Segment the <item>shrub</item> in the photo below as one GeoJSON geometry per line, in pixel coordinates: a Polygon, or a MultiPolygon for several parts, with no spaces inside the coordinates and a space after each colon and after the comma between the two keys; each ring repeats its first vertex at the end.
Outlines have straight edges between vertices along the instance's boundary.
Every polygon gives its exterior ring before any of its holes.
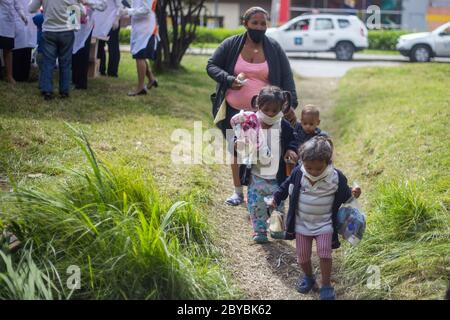
{"type": "Polygon", "coordinates": [[[409,33],[405,31],[393,30],[384,30],[380,31],[378,30],[376,31],[369,31],[369,49],[378,50],[396,50],[396,46],[398,38],[402,35],[409,33]]]}
{"type": "MultiPolygon", "coordinates": [[[[206,43],[220,43],[227,38],[234,35],[239,34],[244,32],[245,30],[244,28],[232,29],[219,28],[215,28],[197,27],[196,38],[194,41],[195,44],[206,43]]],[[[123,27],[120,31],[119,39],[120,43],[129,44],[130,42],[131,30],[123,27]]],[[[169,28],[169,37],[171,37],[171,31],[169,28]]]]}

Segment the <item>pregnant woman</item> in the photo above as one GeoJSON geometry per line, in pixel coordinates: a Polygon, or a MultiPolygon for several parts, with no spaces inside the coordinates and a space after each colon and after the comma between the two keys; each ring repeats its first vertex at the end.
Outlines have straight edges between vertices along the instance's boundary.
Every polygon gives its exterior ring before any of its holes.
{"type": "MultiPolygon", "coordinates": [[[[243,22],[246,29],[244,34],[231,37],[223,41],[209,60],[207,66],[208,75],[217,82],[216,92],[211,96],[213,105],[213,114],[216,124],[222,131],[225,138],[227,129],[231,129],[230,121],[233,116],[243,110],[252,110],[251,100],[253,96],[257,95],[264,86],[273,85],[291,93],[291,105],[294,109],[298,105],[294,79],[287,56],[278,43],[265,35],[268,21],[268,13],[261,7],[252,7],[245,13],[243,22]]],[[[225,202],[235,207],[244,201],[243,192],[239,177],[239,165],[235,156],[234,162],[231,166],[234,186],[234,193],[225,202]]],[[[294,116],[294,112],[289,112],[289,116],[294,116]]],[[[232,145],[234,141],[227,141],[232,145]]],[[[292,119],[287,119],[292,123],[292,119]]]]}

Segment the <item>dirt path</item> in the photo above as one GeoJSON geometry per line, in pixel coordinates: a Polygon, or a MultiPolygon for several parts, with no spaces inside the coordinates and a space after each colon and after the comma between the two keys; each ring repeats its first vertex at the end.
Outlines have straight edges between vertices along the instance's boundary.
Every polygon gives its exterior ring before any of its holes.
{"type": "MultiPolygon", "coordinates": [[[[248,213],[245,206],[231,207],[224,204],[224,200],[231,194],[232,186],[230,167],[222,166],[216,177],[219,182],[217,187],[214,206],[215,210],[214,214],[218,220],[219,229],[221,234],[219,244],[228,263],[226,267],[232,274],[236,284],[243,291],[246,298],[251,299],[272,299],[276,300],[285,299],[305,300],[318,298],[318,294],[300,295],[295,289],[294,285],[301,273],[296,261],[295,246],[295,241],[271,241],[267,244],[261,245],[254,244],[251,238],[252,228],[248,218],[248,213]]],[[[297,84],[300,98],[301,106],[312,103],[318,105],[323,113],[322,122],[326,123],[329,116],[327,111],[334,106],[334,96],[338,83],[338,79],[300,79],[297,84]]],[[[338,298],[343,298],[343,290],[339,288],[339,283],[332,275],[332,281],[335,282],[338,298]]],[[[319,276],[318,262],[313,253],[313,264],[319,276]]]]}

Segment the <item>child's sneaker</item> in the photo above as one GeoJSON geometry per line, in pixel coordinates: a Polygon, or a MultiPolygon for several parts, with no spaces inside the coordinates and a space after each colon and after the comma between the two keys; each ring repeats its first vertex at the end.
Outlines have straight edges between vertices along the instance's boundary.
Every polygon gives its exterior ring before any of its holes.
{"type": "Polygon", "coordinates": [[[334,287],[330,286],[322,286],[320,289],[320,300],[336,300],[335,292],[334,287]]]}
{"type": "Polygon", "coordinates": [[[256,243],[261,244],[267,243],[269,241],[267,235],[262,233],[257,233],[259,234],[254,234],[253,239],[256,243]]]}
{"type": "Polygon", "coordinates": [[[305,275],[300,281],[300,277],[296,285],[296,289],[299,293],[306,294],[310,292],[316,284],[316,281],[315,276],[310,277],[305,275]]]}

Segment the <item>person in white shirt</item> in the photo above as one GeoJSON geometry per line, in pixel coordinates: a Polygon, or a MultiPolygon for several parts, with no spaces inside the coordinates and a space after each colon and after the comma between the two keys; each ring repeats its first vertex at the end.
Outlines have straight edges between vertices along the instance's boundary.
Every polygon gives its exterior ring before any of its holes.
{"type": "Polygon", "coordinates": [[[74,44],[72,52],[73,53],[72,60],[72,82],[76,89],[87,89],[90,50],[91,44],[91,38],[94,27],[93,13],[98,11],[100,12],[105,11],[107,5],[106,0],[85,0],[85,5],[86,15],[82,17],[81,26],[79,31],[75,33],[74,44]]]}
{"type": "Polygon", "coordinates": [[[138,83],[136,91],[128,92],[129,96],[145,95],[150,88],[157,87],[158,83],[151,70],[146,60],[149,59],[155,60],[157,52],[157,45],[159,41],[158,28],[156,14],[156,10],[157,0],[134,0],[132,3],[132,8],[121,9],[121,15],[131,16],[131,24],[132,28],[130,44],[131,44],[131,53],[136,62],[138,77],[138,83]],[[149,82],[148,86],[145,85],[145,77],[148,77],[149,82]]]}
{"type": "Polygon", "coordinates": [[[93,17],[95,24],[92,37],[99,39],[97,58],[100,59],[100,75],[107,75],[113,77],[118,77],[118,68],[120,60],[120,47],[119,43],[120,23],[120,15],[124,8],[121,0],[107,0],[107,7],[105,11],[95,11],[93,17]],[[108,65],[106,66],[105,44],[108,43],[108,65]]]}
{"type": "Polygon", "coordinates": [[[13,75],[12,50],[14,47],[14,39],[16,34],[15,13],[21,19],[24,25],[28,25],[28,20],[20,1],[18,0],[0,0],[0,47],[3,51],[3,56],[5,64],[6,70],[7,81],[12,84],[16,84],[13,75]]]}
{"type": "MultiPolygon", "coordinates": [[[[36,26],[32,21],[33,17],[30,13],[24,12],[28,23],[24,24],[21,16],[16,11],[15,16],[15,29],[14,48],[12,52],[13,68],[13,76],[15,81],[21,82],[28,81],[30,72],[32,51],[37,45],[37,30],[36,26]]],[[[27,7],[29,0],[17,0],[23,8],[27,7]]]]}

